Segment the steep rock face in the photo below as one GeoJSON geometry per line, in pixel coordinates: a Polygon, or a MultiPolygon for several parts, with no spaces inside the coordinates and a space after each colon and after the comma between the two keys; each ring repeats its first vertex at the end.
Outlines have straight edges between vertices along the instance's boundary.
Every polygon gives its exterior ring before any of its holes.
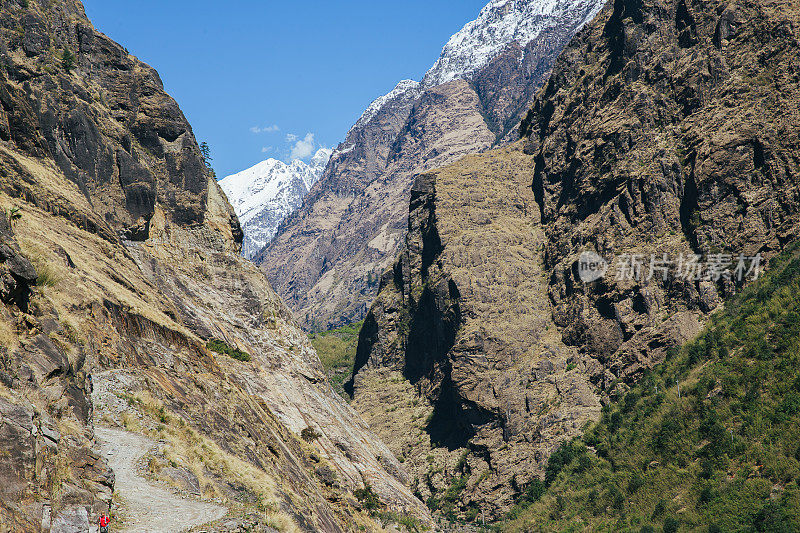
{"type": "Polygon", "coordinates": [[[426,74],[422,82],[424,86],[435,86],[456,79],[467,77],[474,72],[480,70],[505,51],[510,44],[515,43],[523,48],[536,39],[545,31],[571,23],[579,27],[593,18],[602,7],[602,3],[588,1],[552,0],[534,2],[514,0],[491,0],[481,11],[476,19],[468,23],[446,43],[438,60],[426,74]]]}
{"type": "Polygon", "coordinates": [[[377,280],[402,245],[408,196],[415,174],[454,161],[466,153],[475,153],[515,137],[516,127],[529,106],[534,92],[544,82],[558,53],[574,33],[601,8],[602,1],[553,2],[496,0],[488,4],[477,19],[451,38],[439,59],[420,84],[407,79],[370,106],[333,155],[322,179],[306,199],[303,207],[282,224],[274,241],[255,258],[302,324],[309,329],[322,329],[362,319],[377,288],[377,280]],[[460,92],[463,103],[454,107],[452,97],[442,97],[442,93],[460,92]]]}
{"type": "Polygon", "coordinates": [[[581,288],[574,277],[576,254],[588,246],[615,265],[622,254],[631,252],[677,259],[695,252],[709,261],[716,253],[733,255],[724,266],[734,270],[738,254],[770,256],[798,235],[797,146],[797,38],[794,28],[798,11],[783,3],[770,7],[753,2],[721,3],[690,6],[683,2],[647,2],[632,4],[617,2],[565,51],[553,76],[523,124],[522,132],[537,160],[533,184],[548,236],[546,267],[553,272],[550,290],[556,319],[568,342],[588,349],[611,370],[605,381],[635,376],[641,369],[661,360],[672,340],[659,321],[678,312],[707,313],[737,289],[737,279],[702,280],[653,277],[649,282],[612,278],[581,288]]]}
{"type": "Polygon", "coordinates": [[[301,160],[295,160],[288,164],[275,159],[268,159],[248,169],[220,180],[219,184],[236,212],[244,232],[243,249],[243,256],[250,259],[272,240],[281,222],[302,205],[303,199],[316,182],[320,179],[330,158],[332,150],[323,148],[317,151],[308,163],[301,160]]]}
{"type": "MultiPolygon", "coordinates": [[[[302,209],[290,218],[267,249],[255,259],[270,276],[295,289],[285,296],[294,305],[297,318],[310,327],[319,328],[356,319],[365,314],[367,302],[377,286],[377,280],[401,241],[405,228],[402,222],[409,188],[414,175],[454,161],[467,154],[490,146],[495,138],[481,117],[481,102],[467,82],[457,80],[428,91],[408,108],[403,121],[398,121],[396,113],[402,113],[402,99],[397,107],[386,106],[389,116],[385,118],[386,129],[399,128],[395,135],[382,137],[382,144],[367,143],[378,157],[371,159],[359,143],[340,160],[339,152],[335,152],[323,179],[308,197],[302,209]],[[382,161],[382,171],[372,170],[378,161],[382,161]],[[280,249],[286,256],[279,259],[273,256],[280,249]]],[[[363,131],[351,132],[352,137],[368,136],[363,131]]],[[[383,109],[372,121],[384,121],[383,109]]]]}
{"type": "Polygon", "coordinates": [[[538,222],[538,209],[529,186],[533,175],[533,160],[517,145],[483,155],[467,157],[449,167],[419,176],[412,187],[407,241],[394,266],[383,275],[380,292],[361,330],[351,391],[354,395],[353,405],[414,473],[413,486],[426,500],[447,489],[453,478],[466,480],[467,493],[459,503],[459,510],[481,509],[487,517],[498,517],[512,505],[515,492],[538,475],[559,440],[576,435],[585,423],[599,415],[600,405],[585,370],[598,364],[564,344],[552,320],[542,250],[545,236],[538,222]]]}
{"type": "Polygon", "coordinates": [[[164,92],[157,74],[91,26],[79,2],[4,2],[1,7],[0,68],[0,358],[0,481],[0,523],[26,530],[72,531],[110,505],[114,477],[96,451],[93,424],[119,424],[166,442],[172,461],[201,478],[200,493],[255,512],[256,527],[295,525],[305,531],[345,531],[369,523],[351,492],[367,483],[392,508],[426,518],[427,512],[404,485],[406,473],[391,453],[328,385],[314,350],[260,271],[240,257],[242,233],[233,209],[203,163],[196,139],[176,103],[164,92]],[[237,361],[205,348],[211,338],[250,355],[250,361],[237,361]],[[90,396],[96,384],[102,405],[96,413],[90,396]],[[74,54],[74,70],[63,59],[65,49],[74,54]],[[313,437],[299,437],[309,427],[313,437]]]}
{"type": "Polygon", "coordinates": [[[475,517],[474,507],[498,516],[530,477],[538,475],[550,451],[581,429],[580,422],[597,416],[600,403],[621,393],[649,367],[665,359],[668,350],[696,336],[707,315],[742,284],[733,276],[678,277],[679,258],[698,253],[732,271],[739,255],[768,257],[798,237],[798,102],[797,8],[787,2],[768,5],[752,2],[691,4],[659,1],[619,2],[608,5],[564,50],[546,87],[538,94],[523,124],[520,151],[496,150],[419,178],[411,197],[408,240],[392,270],[383,275],[380,292],[361,331],[353,383],[354,405],[410,464],[420,491],[438,498],[450,482],[461,488],[452,510],[463,518],[475,517]],[[583,251],[595,251],[611,265],[606,277],[584,284],[578,276],[578,258],[583,251]],[[620,268],[620,261],[633,254],[643,258],[642,277],[634,278],[620,268]],[[675,261],[667,277],[649,275],[650,257],[675,261]],[[515,200],[520,181],[532,186],[529,200],[515,200]],[[529,223],[500,232],[491,229],[521,218],[529,223]],[[416,423],[416,431],[403,436],[391,428],[416,423]],[[468,194],[476,183],[493,184],[478,194],[468,194]],[[510,242],[487,240],[496,231],[510,242]],[[418,448],[434,458],[419,460],[418,448]]]}

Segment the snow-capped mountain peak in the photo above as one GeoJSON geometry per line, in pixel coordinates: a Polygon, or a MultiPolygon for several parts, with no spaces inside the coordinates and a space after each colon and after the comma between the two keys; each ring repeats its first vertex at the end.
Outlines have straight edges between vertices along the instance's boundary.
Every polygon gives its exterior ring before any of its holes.
{"type": "MultiPolygon", "coordinates": [[[[380,115],[392,118],[394,114],[381,111],[396,109],[408,109],[426,90],[456,79],[469,79],[512,45],[523,49],[546,31],[556,28],[571,32],[594,18],[606,0],[491,0],[481,11],[476,19],[468,23],[447,42],[438,59],[420,82],[408,79],[401,81],[388,93],[375,99],[366,109],[348,133],[345,140],[333,154],[334,165],[338,163],[358,146],[360,132],[372,127],[371,123],[380,115]]],[[[287,164],[273,159],[222,180],[220,184],[229,197],[245,231],[244,254],[250,258],[273,239],[280,223],[291,213],[302,205],[302,199],[321,177],[332,154],[331,150],[319,150],[308,163],[297,161],[287,164]]]]}
{"type": "Polygon", "coordinates": [[[250,259],[273,238],[281,222],[302,204],[302,200],[321,176],[332,153],[331,149],[323,148],[317,151],[308,163],[297,159],[288,164],[282,161],[270,158],[236,174],[230,175],[218,182],[227,196],[239,219],[245,234],[243,254],[250,259]]]}
{"type": "Polygon", "coordinates": [[[391,101],[407,94],[418,94],[423,90],[457,79],[464,79],[485,66],[515,41],[522,49],[546,30],[563,24],[567,21],[579,27],[594,18],[604,4],[604,0],[491,0],[481,11],[476,19],[467,23],[461,30],[452,36],[442,50],[440,56],[420,82],[408,79],[400,82],[392,91],[374,100],[351,129],[355,130],[366,125],[391,101]]]}
{"type": "Polygon", "coordinates": [[[423,78],[422,86],[426,88],[436,86],[455,79],[464,78],[486,65],[510,44],[515,41],[523,48],[541,34],[546,29],[563,23],[565,19],[581,18],[579,26],[589,21],[599,12],[604,2],[595,0],[493,0],[481,10],[478,18],[466,24],[460,31],[453,35],[443,49],[439,58],[423,78]]]}

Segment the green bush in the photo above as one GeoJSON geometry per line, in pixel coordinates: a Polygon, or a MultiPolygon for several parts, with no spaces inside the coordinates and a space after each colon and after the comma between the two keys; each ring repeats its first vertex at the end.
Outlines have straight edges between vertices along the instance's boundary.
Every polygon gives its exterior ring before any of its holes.
{"type": "Polygon", "coordinates": [[[22,218],[22,213],[20,207],[12,207],[8,213],[8,220],[10,225],[13,226],[15,222],[22,218]]]}
{"type": "Polygon", "coordinates": [[[551,485],[561,471],[576,458],[584,453],[585,449],[581,444],[575,443],[563,443],[550,457],[548,461],[545,473],[545,483],[547,486],[551,485]]]}
{"type": "Polygon", "coordinates": [[[322,434],[315,430],[313,427],[309,426],[301,431],[301,437],[304,441],[308,442],[312,442],[320,438],[322,434]]]}
{"type": "Polygon", "coordinates": [[[53,287],[60,282],[61,278],[51,266],[44,262],[36,262],[35,267],[37,274],[35,284],[40,287],[53,287]]]}
{"type": "Polygon", "coordinates": [[[244,362],[250,362],[251,358],[250,354],[231,347],[221,340],[215,339],[210,339],[207,344],[207,348],[212,351],[221,354],[226,355],[234,359],[244,362]]]}
{"type": "Polygon", "coordinates": [[[70,73],[74,69],[75,65],[75,55],[68,49],[64,49],[61,59],[62,67],[65,72],[70,73]]]}
{"type": "Polygon", "coordinates": [[[366,482],[363,488],[354,491],[354,495],[361,504],[363,509],[370,511],[380,508],[382,505],[381,501],[368,482],[366,482]]]}
{"type": "Polygon", "coordinates": [[[663,531],[665,533],[677,533],[680,526],[680,522],[674,517],[667,517],[664,522],[663,531]]]}

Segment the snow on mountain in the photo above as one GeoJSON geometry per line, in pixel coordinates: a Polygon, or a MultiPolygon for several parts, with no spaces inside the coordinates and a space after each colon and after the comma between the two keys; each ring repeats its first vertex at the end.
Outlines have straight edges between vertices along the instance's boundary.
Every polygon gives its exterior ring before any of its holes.
{"type": "MultiPolygon", "coordinates": [[[[592,19],[602,7],[606,0],[491,0],[481,11],[478,18],[468,23],[446,43],[439,58],[421,81],[403,80],[391,91],[373,101],[348,133],[348,141],[353,132],[368,125],[385,106],[415,100],[426,89],[460,78],[466,78],[482,68],[514,42],[523,48],[548,28],[581,26],[592,19]]],[[[302,204],[302,199],[321,176],[331,156],[331,150],[319,150],[308,165],[298,160],[288,164],[270,159],[242,172],[225,178],[220,183],[237,212],[245,233],[244,253],[249,259],[273,238],[280,223],[302,204]]],[[[342,145],[333,154],[334,160],[354,149],[354,145],[342,145]]]]}
{"type": "Polygon", "coordinates": [[[448,40],[437,60],[419,83],[413,80],[403,80],[390,92],[372,102],[350,131],[365,125],[376,116],[383,106],[402,95],[411,91],[418,92],[457,79],[466,78],[486,65],[512,43],[516,41],[522,49],[547,29],[576,23],[579,28],[594,18],[604,4],[606,0],[491,0],[481,11],[476,19],[468,23],[448,40]]]}
{"type": "Polygon", "coordinates": [[[301,160],[295,160],[288,164],[272,158],[265,160],[250,168],[220,180],[219,184],[229,199],[239,219],[245,234],[243,256],[251,258],[273,238],[281,222],[302,204],[302,200],[314,184],[319,180],[332,153],[331,149],[319,149],[307,164],[301,160]]]}
{"type": "Polygon", "coordinates": [[[379,97],[370,104],[359,119],[351,129],[355,129],[367,124],[380,110],[387,103],[397,97],[404,94],[409,91],[417,89],[421,84],[416,81],[407,79],[399,82],[394,89],[385,95],[379,97]]]}
{"type": "Polygon", "coordinates": [[[480,13],[477,19],[468,23],[448,41],[435,64],[426,74],[422,82],[423,87],[433,87],[454,79],[463,78],[486,65],[515,40],[523,48],[545,30],[563,23],[564,19],[583,18],[579,22],[579,27],[593,19],[605,2],[593,0],[492,0],[480,13]]]}

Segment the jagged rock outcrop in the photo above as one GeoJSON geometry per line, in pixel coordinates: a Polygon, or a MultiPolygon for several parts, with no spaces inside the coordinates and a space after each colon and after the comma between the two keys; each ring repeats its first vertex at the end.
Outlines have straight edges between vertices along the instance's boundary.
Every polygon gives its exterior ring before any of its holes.
{"type": "Polygon", "coordinates": [[[0,286],[0,523],[15,530],[76,531],[93,522],[112,500],[113,475],[96,451],[94,423],[121,425],[166,442],[167,465],[196,474],[202,497],[213,497],[250,516],[247,527],[297,527],[306,531],[349,531],[370,523],[352,492],[368,483],[387,506],[427,520],[427,511],[405,486],[406,471],[359,417],[326,383],[318,357],[287,309],[257,268],[240,257],[242,232],[234,211],[207,169],[192,131],[176,103],[165,93],[157,73],[91,26],[79,1],[31,2],[0,3],[0,286]],[[230,353],[243,361],[210,351],[206,344],[213,339],[230,353]],[[90,396],[96,383],[103,407],[96,413],[90,396]]]}
{"type": "Polygon", "coordinates": [[[736,289],[733,281],[682,280],[671,276],[664,282],[659,275],[647,282],[612,278],[581,289],[571,268],[583,246],[592,248],[614,265],[625,252],[672,257],[723,254],[769,257],[798,235],[798,188],[796,164],[798,133],[794,101],[798,100],[795,11],[753,2],[722,3],[692,6],[679,2],[616,3],[564,52],[557,69],[523,124],[522,132],[537,160],[533,184],[548,236],[546,267],[553,272],[550,291],[558,324],[565,328],[565,340],[590,348],[611,372],[610,380],[629,377],[662,358],[672,335],[662,336],[661,319],[679,312],[707,313],[736,289]]]}
{"type": "Polygon", "coordinates": [[[361,332],[353,383],[354,405],[412,466],[419,491],[436,503],[450,483],[460,489],[449,510],[464,518],[476,518],[475,508],[499,517],[531,475],[539,475],[549,451],[581,429],[580,422],[597,416],[599,405],[623,391],[649,367],[665,359],[669,349],[693,337],[710,313],[742,284],[735,276],[678,276],[679,258],[699,254],[733,272],[739,254],[768,257],[798,237],[798,80],[797,10],[787,2],[771,5],[755,2],[617,1],[608,5],[565,49],[521,127],[522,141],[512,149],[496,150],[419,178],[411,196],[408,240],[393,269],[383,275],[380,292],[361,332]],[[585,284],[579,277],[578,257],[584,251],[596,252],[611,265],[607,276],[585,284]],[[617,265],[632,253],[645,259],[642,277],[630,277],[617,265]],[[650,257],[675,261],[668,275],[649,276],[650,257]],[[400,423],[416,423],[416,431],[404,436],[391,429],[400,423]],[[532,198],[516,200],[519,184],[528,180],[532,198]],[[488,186],[470,195],[476,183],[488,186]],[[558,426],[572,417],[576,425],[558,426]]]}
{"type": "Polygon", "coordinates": [[[420,84],[407,79],[385,96],[374,101],[334,153],[324,175],[305,200],[303,206],[283,223],[274,239],[254,260],[263,267],[270,281],[307,329],[324,329],[362,319],[375,294],[380,273],[389,266],[401,246],[406,227],[405,216],[410,188],[416,175],[516,137],[516,129],[536,90],[543,84],[559,52],[577,30],[601,8],[602,0],[552,2],[492,0],[477,18],[450,39],[441,56],[420,84]]]}

